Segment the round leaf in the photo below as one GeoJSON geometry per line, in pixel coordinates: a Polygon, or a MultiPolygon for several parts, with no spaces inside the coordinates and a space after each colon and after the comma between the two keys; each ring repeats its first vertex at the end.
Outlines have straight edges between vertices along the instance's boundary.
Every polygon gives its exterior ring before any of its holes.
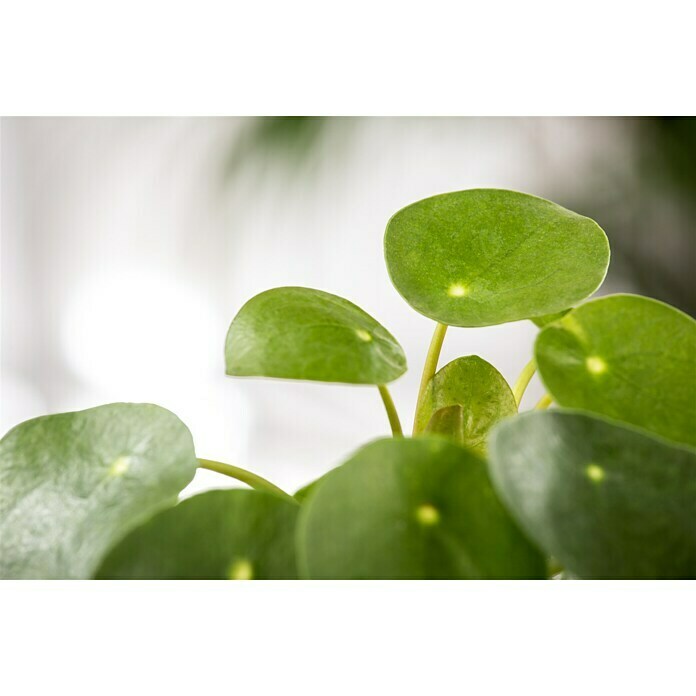
{"type": "Polygon", "coordinates": [[[393,336],[373,318],[351,302],[326,292],[301,287],[286,287],[269,290],[254,297],[245,304],[232,322],[227,337],[225,350],[227,374],[238,376],[258,376],[317,381],[377,385],[391,382],[406,372],[406,359],[401,347],[393,336]]]}
{"type": "Polygon", "coordinates": [[[485,462],[474,454],[443,438],[427,436],[414,439],[402,438],[379,440],[358,451],[349,461],[326,475],[302,505],[298,526],[298,559],[302,574],[310,578],[334,579],[539,578],[545,575],[545,561],[520,532],[496,497],[488,478],[485,462]]]}
{"type": "Polygon", "coordinates": [[[41,417],[19,424],[0,441],[0,576],[7,578],[87,578],[91,576],[108,549],[134,527],[160,509],[176,502],[177,494],[193,479],[197,464],[190,432],[175,415],[157,406],[148,404],[112,404],[77,412],[41,417]]]}
{"type": "Polygon", "coordinates": [[[439,195],[419,201],[397,212],[388,223],[385,236],[385,256],[391,279],[401,295],[417,311],[443,324],[472,327],[484,326],[549,315],[566,309],[591,295],[602,283],[609,263],[609,246],[605,234],[595,222],[546,200],[518,192],[492,189],[477,189],[439,195]]]}
{"type": "Polygon", "coordinates": [[[438,371],[429,382],[418,410],[417,432],[426,431],[448,435],[461,444],[475,449],[484,450],[487,433],[495,423],[504,417],[517,414],[517,407],[514,396],[506,380],[491,364],[477,356],[468,356],[456,359],[438,371]]]}
{"type": "Polygon", "coordinates": [[[159,514],[130,534],[111,552],[98,572],[98,578],[123,579],[293,579],[297,577],[294,544],[294,532],[299,506],[263,492],[243,489],[210,491],[193,497],[159,514]]]}
{"type": "Polygon", "coordinates": [[[540,331],[535,348],[535,356],[541,378],[549,392],[560,405],[595,412],[645,428],[670,439],[696,445],[696,322],[685,314],[661,302],[634,295],[616,295],[596,299],[575,309],[563,318],[540,331]]]}
{"type": "Polygon", "coordinates": [[[489,445],[491,475],[501,497],[531,537],[573,575],[586,578],[696,578],[696,450],[672,444],[642,431],[587,414],[558,411],[526,414],[501,424],[494,430],[489,445]]]}

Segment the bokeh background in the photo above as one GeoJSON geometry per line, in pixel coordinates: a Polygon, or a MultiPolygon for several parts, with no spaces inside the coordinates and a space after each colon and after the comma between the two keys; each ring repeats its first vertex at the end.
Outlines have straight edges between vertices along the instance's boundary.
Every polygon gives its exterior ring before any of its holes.
{"type": "MultiPolygon", "coordinates": [[[[244,301],[261,290],[280,285],[305,285],[345,296],[376,317],[400,340],[408,355],[410,371],[391,387],[403,421],[409,427],[422,365],[433,323],[409,309],[390,284],[382,258],[382,236],[387,219],[402,206],[432,194],[475,187],[512,188],[545,197],[597,220],[611,238],[612,266],[602,292],[638,292],[662,299],[693,315],[696,310],[696,163],[696,118],[282,118],[201,119],[11,118],[0,123],[2,337],[1,341],[1,432],[30,417],[117,401],[153,401],[176,412],[192,430],[199,456],[248,467],[292,491],[328,470],[363,442],[389,432],[376,388],[231,378],[224,376],[223,345],[229,323],[244,301]]],[[[441,363],[462,354],[481,354],[512,382],[529,358],[536,330],[530,322],[520,322],[497,327],[449,330],[441,363]]],[[[200,472],[186,493],[234,483],[210,472],[200,472]]],[[[543,393],[535,380],[524,402],[529,405],[543,393]]]]}

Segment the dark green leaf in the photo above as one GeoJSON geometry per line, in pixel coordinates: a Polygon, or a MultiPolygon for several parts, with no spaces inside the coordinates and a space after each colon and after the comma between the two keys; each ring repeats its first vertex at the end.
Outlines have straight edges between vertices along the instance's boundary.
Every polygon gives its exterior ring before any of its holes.
{"type": "Polygon", "coordinates": [[[494,430],[489,445],[491,475],[501,497],[529,535],[570,573],[585,578],[696,578],[696,450],[672,444],[642,431],[587,414],[559,411],[527,413],[501,424],[494,430]]]}
{"type": "Polygon", "coordinates": [[[99,578],[124,579],[293,579],[297,577],[294,545],[295,524],[299,506],[263,492],[243,489],[208,491],[184,501],[174,508],[162,512],[134,531],[118,545],[106,559],[98,574],[99,578]]]}
{"type": "Polygon", "coordinates": [[[391,334],[374,319],[349,301],[322,291],[296,287],[270,289],[254,297],[245,304],[232,322],[227,337],[225,352],[228,375],[257,376],[361,384],[387,384],[406,372],[406,359],[401,347],[391,334]]]}
{"type": "Polygon", "coordinates": [[[548,391],[559,405],[591,411],[645,428],[670,439],[696,445],[696,322],[685,314],[661,302],[635,295],[615,295],[597,299],[575,309],[558,322],[543,329],[536,340],[535,353],[539,373],[548,391]]]}
{"type": "Polygon", "coordinates": [[[543,199],[517,192],[491,189],[477,189],[438,195],[415,203],[397,212],[388,223],[385,238],[386,261],[392,281],[405,300],[417,311],[441,323],[458,326],[484,326],[537,317],[563,311],[591,295],[602,283],[609,263],[609,246],[605,234],[595,222],[543,199]]]}
{"type": "Polygon", "coordinates": [[[545,576],[545,561],[519,531],[497,498],[489,482],[485,462],[473,453],[441,437],[425,436],[414,439],[401,438],[378,440],[359,450],[348,462],[327,474],[301,508],[298,530],[298,559],[301,571],[307,577],[320,579],[535,578],[545,576]]]}
{"type": "Polygon", "coordinates": [[[418,411],[417,432],[427,431],[447,435],[459,443],[483,451],[488,430],[500,419],[517,413],[515,398],[506,380],[491,364],[477,356],[466,356],[454,360],[438,371],[428,384],[418,411]]]}
{"type": "Polygon", "coordinates": [[[7,578],[90,578],[104,555],[112,545],[151,514],[176,502],[177,494],[193,479],[197,464],[191,435],[185,425],[169,411],[150,404],[112,404],[77,412],[40,417],[21,424],[9,432],[0,443],[0,576],[7,578]]]}

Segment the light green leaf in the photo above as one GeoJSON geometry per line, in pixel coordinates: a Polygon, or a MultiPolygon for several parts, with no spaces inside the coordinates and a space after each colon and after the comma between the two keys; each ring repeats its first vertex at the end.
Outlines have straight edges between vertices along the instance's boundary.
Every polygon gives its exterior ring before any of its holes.
{"type": "Polygon", "coordinates": [[[575,309],[559,321],[543,329],[537,338],[535,352],[539,373],[547,389],[557,403],[563,406],[591,411],[645,428],[674,441],[696,444],[696,323],[692,318],[668,305],[648,298],[632,295],[615,295],[596,299],[575,309]]]}
{"type": "Polygon", "coordinates": [[[299,506],[271,494],[244,489],[210,491],[193,497],[159,514],[130,534],[111,552],[98,572],[98,578],[123,579],[293,579],[297,577],[294,543],[295,525],[299,506]]]}
{"type": "Polygon", "coordinates": [[[441,323],[457,326],[484,326],[543,316],[565,310],[591,295],[602,284],[609,262],[609,245],[603,230],[593,221],[540,198],[518,192],[492,189],[476,189],[444,194],[421,200],[397,212],[388,223],[385,236],[385,256],[391,279],[401,295],[417,311],[441,323]]]}
{"type": "Polygon", "coordinates": [[[560,319],[566,315],[571,309],[572,308],[559,312],[552,314],[546,315],[539,317],[532,318],[532,321],[537,327],[542,328],[560,319]]]}
{"type": "Polygon", "coordinates": [[[177,494],[193,479],[197,464],[190,432],[175,415],[157,406],[148,404],[111,404],[82,411],[41,417],[23,423],[11,430],[0,442],[0,576],[7,578],[90,578],[104,555],[115,542],[153,513],[176,502],[177,494]]]}
{"type": "Polygon", "coordinates": [[[232,322],[227,337],[225,350],[227,374],[239,376],[256,376],[360,384],[387,384],[406,372],[406,359],[401,347],[391,334],[373,318],[349,301],[322,291],[297,287],[286,287],[269,290],[254,297],[245,304],[232,322]]]}
{"type": "Polygon", "coordinates": [[[454,360],[438,371],[430,381],[419,406],[416,431],[440,433],[451,437],[460,444],[479,450],[484,450],[486,436],[493,425],[500,419],[517,413],[515,398],[506,380],[491,364],[477,356],[466,356],[454,360]]]}
{"type": "Polygon", "coordinates": [[[315,579],[407,579],[536,578],[545,576],[545,561],[520,532],[496,497],[488,478],[485,462],[473,453],[441,437],[424,436],[414,439],[401,438],[378,440],[361,449],[347,462],[323,477],[302,506],[298,526],[298,558],[301,574],[315,579]]]}
{"type": "Polygon", "coordinates": [[[495,429],[489,442],[490,468],[494,483],[505,503],[533,540],[572,574],[584,578],[696,578],[696,449],[675,445],[637,429],[587,414],[561,411],[529,413],[503,423],[495,429]]]}

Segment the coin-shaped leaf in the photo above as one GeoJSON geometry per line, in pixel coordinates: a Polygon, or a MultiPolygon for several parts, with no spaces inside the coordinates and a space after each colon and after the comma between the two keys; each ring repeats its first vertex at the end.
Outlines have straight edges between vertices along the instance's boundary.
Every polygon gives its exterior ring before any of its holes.
{"type": "Polygon", "coordinates": [[[225,350],[227,374],[238,376],[256,376],[360,384],[387,384],[406,372],[406,359],[401,347],[393,336],[373,318],[351,302],[323,291],[298,287],[284,287],[266,291],[254,297],[245,304],[232,322],[227,337],[225,350]]]}
{"type": "Polygon", "coordinates": [[[461,444],[480,450],[484,449],[486,436],[494,424],[503,418],[518,413],[514,396],[504,377],[491,364],[477,356],[466,356],[454,360],[439,370],[429,382],[418,409],[417,432],[433,432],[449,436],[461,444]]]}
{"type": "Polygon", "coordinates": [[[579,412],[550,411],[525,414],[500,424],[493,432],[489,444],[491,476],[503,500],[533,540],[573,575],[584,578],[696,578],[696,450],[669,442],[638,429],[579,412]]]}
{"type": "Polygon", "coordinates": [[[696,321],[672,307],[656,300],[633,295],[614,295],[600,298],[578,307],[558,321],[542,329],[536,341],[535,356],[540,375],[547,389],[557,403],[563,406],[591,411],[645,428],[675,441],[696,445],[696,321]]]}
{"type": "Polygon", "coordinates": [[[594,221],[537,197],[512,191],[489,189],[476,189],[444,194],[421,200],[397,212],[388,223],[385,236],[385,256],[391,279],[401,295],[417,311],[441,323],[458,326],[484,326],[544,316],[565,310],[591,295],[602,283],[609,263],[609,245],[604,232],[594,221]]]}
{"type": "Polygon", "coordinates": [[[99,571],[97,577],[113,579],[293,579],[297,577],[294,541],[295,526],[299,506],[268,493],[243,489],[208,491],[186,500],[175,507],[160,513],[126,537],[108,556],[99,571]]]}
{"type": "Polygon", "coordinates": [[[165,409],[149,404],[111,404],[82,411],[41,417],[23,423],[11,430],[0,442],[0,576],[7,578],[91,578],[107,550],[128,532],[155,512],[176,502],[177,494],[193,479],[197,464],[190,432],[177,417],[165,409]]]}
{"type": "Polygon", "coordinates": [[[498,499],[491,486],[484,459],[442,437],[425,436],[413,439],[402,438],[379,440],[364,447],[344,464],[326,475],[303,503],[298,524],[298,560],[302,576],[320,579],[409,579],[536,578],[545,576],[545,561],[521,533],[498,499]]]}

